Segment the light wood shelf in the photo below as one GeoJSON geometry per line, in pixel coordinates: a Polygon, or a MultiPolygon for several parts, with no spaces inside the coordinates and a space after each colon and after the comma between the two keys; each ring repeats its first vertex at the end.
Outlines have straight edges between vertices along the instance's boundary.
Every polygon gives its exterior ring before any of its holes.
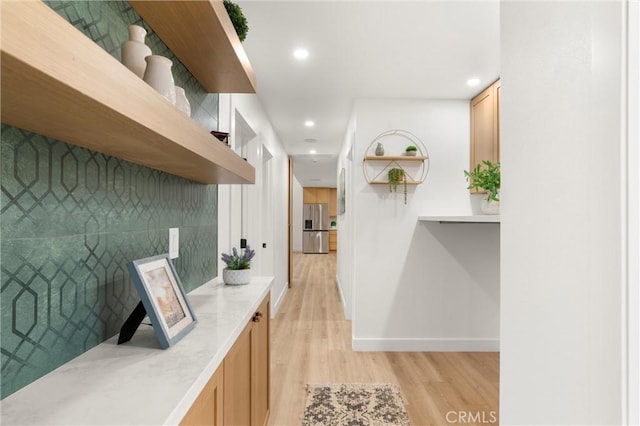
{"type": "Polygon", "coordinates": [[[202,183],[255,183],[255,169],[221,142],[207,132],[110,55],[42,2],[8,2],[2,1],[1,83],[2,87],[1,112],[2,122],[40,134],[202,183]]]}
{"type": "Polygon", "coordinates": [[[410,161],[419,162],[427,160],[429,158],[426,156],[366,156],[363,160],[370,161],[410,161]]]}
{"type": "Polygon", "coordinates": [[[256,79],[251,65],[222,2],[217,0],[191,1],[139,0],[129,2],[208,92],[217,93],[256,93],[256,79]]]}

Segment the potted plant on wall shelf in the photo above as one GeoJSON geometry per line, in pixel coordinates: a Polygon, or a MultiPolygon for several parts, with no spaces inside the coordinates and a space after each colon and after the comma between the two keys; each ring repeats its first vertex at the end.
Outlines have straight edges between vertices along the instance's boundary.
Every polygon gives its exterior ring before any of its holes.
{"type": "Polygon", "coordinates": [[[483,200],[481,207],[482,212],[486,214],[499,214],[500,169],[500,163],[493,163],[485,159],[482,164],[478,164],[472,171],[463,171],[469,184],[467,189],[480,190],[486,191],[487,195],[483,200]]]}
{"type": "Polygon", "coordinates": [[[222,253],[221,259],[226,263],[227,267],[223,269],[223,282],[228,285],[242,285],[250,283],[250,272],[251,260],[255,255],[255,251],[251,249],[248,244],[241,255],[235,247],[234,247],[231,254],[222,253]]]}
{"type": "Polygon", "coordinates": [[[249,29],[246,19],[242,11],[241,7],[229,0],[224,0],[223,3],[225,7],[236,32],[241,42],[243,42],[245,39],[249,29]]]}
{"type": "Polygon", "coordinates": [[[403,183],[404,189],[404,204],[407,205],[407,181],[404,169],[400,168],[392,168],[388,170],[388,180],[390,192],[397,192],[397,188],[398,184],[403,183]]]}
{"type": "Polygon", "coordinates": [[[417,147],[413,145],[410,145],[405,148],[405,155],[408,156],[416,156],[417,154],[417,147]]]}

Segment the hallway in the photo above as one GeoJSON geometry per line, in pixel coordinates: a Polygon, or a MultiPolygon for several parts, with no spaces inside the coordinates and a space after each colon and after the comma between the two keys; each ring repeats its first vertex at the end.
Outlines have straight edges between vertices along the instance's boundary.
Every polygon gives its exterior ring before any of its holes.
{"type": "Polygon", "coordinates": [[[336,261],[335,253],[324,255],[294,253],[294,285],[289,291],[272,325],[271,371],[272,389],[270,424],[280,426],[297,425],[301,423],[305,399],[305,384],[310,383],[384,382],[400,384],[412,425],[474,424],[467,419],[471,416],[479,423],[498,424],[499,353],[453,353],[389,352],[352,352],[351,347],[351,322],[345,320],[335,279],[336,261]]]}

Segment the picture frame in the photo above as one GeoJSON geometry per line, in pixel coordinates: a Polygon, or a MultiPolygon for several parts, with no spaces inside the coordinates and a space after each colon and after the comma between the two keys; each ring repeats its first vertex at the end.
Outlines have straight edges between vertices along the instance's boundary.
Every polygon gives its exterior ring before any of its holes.
{"type": "Polygon", "coordinates": [[[338,200],[339,214],[344,214],[346,210],[345,178],[345,170],[346,169],[342,168],[339,175],[338,188],[338,200]]]}
{"type": "Polygon", "coordinates": [[[161,348],[165,349],[176,343],[192,330],[197,325],[197,319],[174,267],[168,254],[160,255],[132,261],[128,263],[127,267],[152,325],[161,348]]]}

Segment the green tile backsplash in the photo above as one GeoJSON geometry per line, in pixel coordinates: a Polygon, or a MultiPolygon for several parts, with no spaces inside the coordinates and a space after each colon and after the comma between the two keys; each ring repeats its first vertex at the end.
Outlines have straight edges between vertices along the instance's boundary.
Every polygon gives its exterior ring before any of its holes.
{"type": "MultiPolygon", "coordinates": [[[[124,320],[140,300],[124,266],[128,261],[168,252],[168,227],[180,227],[180,257],[173,262],[187,292],[215,277],[217,268],[217,186],[204,185],[2,124],[1,132],[0,256],[1,272],[0,304],[1,312],[1,398],[5,397],[117,333],[124,320]]],[[[145,27],[148,32],[146,40],[153,52],[170,58],[174,62],[173,73],[177,85],[184,87],[192,109],[192,117],[207,131],[217,129],[218,95],[207,93],[131,7],[124,1],[46,1],[48,5],[116,58],[120,59],[120,44],[128,38],[127,25],[134,23],[145,27]]]]}

